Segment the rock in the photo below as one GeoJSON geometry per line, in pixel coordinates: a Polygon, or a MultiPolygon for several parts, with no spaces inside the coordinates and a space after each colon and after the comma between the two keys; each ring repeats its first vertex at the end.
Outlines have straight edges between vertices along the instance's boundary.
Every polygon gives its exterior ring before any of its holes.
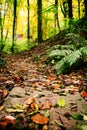
{"type": "Polygon", "coordinates": [[[25,89],[20,87],[15,87],[10,91],[9,96],[16,97],[21,97],[21,98],[25,97],[25,89]]]}

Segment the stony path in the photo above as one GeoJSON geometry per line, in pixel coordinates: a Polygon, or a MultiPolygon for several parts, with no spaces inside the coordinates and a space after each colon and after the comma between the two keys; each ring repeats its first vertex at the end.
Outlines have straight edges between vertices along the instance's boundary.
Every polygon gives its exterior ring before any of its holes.
{"type": "MultiPolygon", "coordinates": [[[[45,125],[46,124],[42,125],[36,129],[33,123],[33,126],[35,130],[48,130],[46,129],[53,130],[65,130],[63,129],[70,130],[77,130],[77,127],[82,126],[83,130],[87,130],[87,119],[85,120],[76,120],[72,118],[69,114],[82,114],[87,116],[87,102],[83,99],[79,93],[79,91],[78,87],[81,82],[81,79],[85,77],[84,76],[83,74],[79,72],[77,76],[74,72],[69,75],[61,75],[57,76],[51,71],[49,67],[45,67],[44,65],[36,63],[33,62],[31,58],[27,56],[28,57],[17,55],[19,56],[7,56],[8,62],[8,67],[7,65],[8,70],[4,72],[0,75],[1,77],[3,76],[4,77],[4,81],[0,80],[1,84],[1,86],[8,90],[9,92],[8,96],[7,97],[3,103],[4,108],[1,112],[0,117],[8,115],[14,116],[16,118],[22,114],[23,114],[23,118],[27,117],[26,118],[27,121],[30,116],[28,112],[30,111],[22,109],[18,111],[18,109],[17,105],[19,105],[23,107],[26,103],[28,99],[33,98],[35,102],[43,107],[38,111],[44,115],[48,112],[49,123],[45,125]],[[67,104],[63,107],[59,107],[57,103],[59,99],[64,99],[66,103],[67,104]],[[15,108],[17,109],[13,109],[13,106],[17,107],[15,108]]],[[[31,125],[28,125],[29,129],[33,129],[29,127],[31,125]]],[[[23,122],[22,121],[20,126],[21,127],[23,122]]],[[[32,107],[32,111],[34,111],[33,109],[32,107]]],[[[86,75],[87,77],[87,72],[86,75]]]]}

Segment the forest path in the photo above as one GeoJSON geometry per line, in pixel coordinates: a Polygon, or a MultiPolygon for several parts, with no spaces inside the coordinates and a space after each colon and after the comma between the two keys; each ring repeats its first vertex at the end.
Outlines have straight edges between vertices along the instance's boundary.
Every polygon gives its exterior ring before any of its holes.
{"type": "MultiPolygon", "coordinates": [[[[21,129],[26,128],[30,130],[34,129],[35,130],[48,130],[46,129],[53,130],[65,130],[63,129],[70,130],[74,130],[81,129],[78,127],[82,127],[85,130],[87,129],[87,102],[81,96],[79,92],[79,87],[80,89],[82,85],[87,85],[87,73],[81,70],[75,71],[77,72],[72,72],[69,74],[62,75],[62,74],[57,76],[51,71],[50,66],[46,66],[43,62],[45,55],[42,59],[41,52],[41,48],[37,49],[37,47],[31,51],[30,52],[26,51],[20,54],[14,55],[9,55],[5,56],[5,59],[7,59],[7,67],[0,75],[0,83],[1,89],[6,90],[8,90],[8,95],[6,99],[3,95],[3,99],[1,97],[1,105],[0,118],[5,117],[9,115],[16,118],[17,119],[16,124],[14,127],[15,130],[17,126],[21,128],[21,129]],[[33,122],[37,122],[37,119],[33,119],[32,121],[31,117],[36,114],[39,113],[45,115],[46,117],[45,121],[40,122],[40,121],[37,123],[41,125],[38,125],[34,124],[33,122]],[[49,119],[49,124],[45,123],[46,119],[49,119]],[[86,118],[81,120],[82,115],[86,117],[86,118]],[[71,116],[74,114],[74,117],[71,116]],[[23,118],[22,120],[20,119],[23,118]]],[[[9,124],[6,120],[3,124],[1,120],[0,125],[1,129],[7,128],[5,127],[9,124]]],[[[14,128],[11,126],[8,126],[11,130],[11,127],[14,128]]],[[[43,45],[41,47],[44,49],[43,45]]],[[[9,123],[13,124],[11,121],[9,123]]],[[[86,94],[85,99],[87,98],[86,94]]],[[[4,93],[2,94],[5,95],[4,93]]]]}

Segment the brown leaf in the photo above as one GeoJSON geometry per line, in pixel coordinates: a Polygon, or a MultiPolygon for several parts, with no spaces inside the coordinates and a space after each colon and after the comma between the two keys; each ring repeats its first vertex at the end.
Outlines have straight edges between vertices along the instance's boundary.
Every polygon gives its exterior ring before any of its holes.
{"type": "Polygon", "coordinates": [[[38,124],[47,124],[49,120],[48,118],[40,114],[37,114],[31,117],[31,119],[32,121],[38,124]]]}
{"type": "Polygon", "coordinates": [[[35,106],[34,102],[30,104],[31,109],[34,109],[35,107],[35,106]]]}
{"type": "Polygon", "coordinates": [[[83,98],[87,98],[87,92],[86,91],[82,91],[80,94],[83,98]]]}
{"type": "Polygon", "coordinates": [[[15,124],[15,120],[14,122],[15,118],[11,116],[6,116],[5,118],[0,121],[0,128],[5,129],[7,128],[5,127],[9,124],[15,125],[13,124],[15,124]]]}
{"type": "Polygon", "coordinates": [[[25,104],[28,104],[29,105],[34,102],[34,98],[33,97],[29,97],[25,102],[25,104]]]}
{"type": "Polygon", "coordinates": [[[53,81],[55,78],[54,77],[49,75],[48,78],[49,80],[53,81]]]}
{"type": "Polygon", "coordinates": [[[52,87],[55,89],[58,89],[61,85],[60,84],[56,84],[52,87]]]}
{"type": "Polygon", "coordinates": [[[0,82],[2,82],[6,81],[6,77],[0,77],[0,82]]]}
{"type": "Polygon", "coordinates": [[[0,106],[0,112],[4,107],[5,106],[0,106]]]}
{"type": "Polygon", "coordinates": [[[47,100],[42,108],[43,109],[50,109],[51,104],[49,100],[47,100]]]}
{"type": "Polygon", "coordinates": [[[6,90],[0,90],[0,103],[2,103],[3,102],[5,97],[8,95],[8,91],[6,90]]]}

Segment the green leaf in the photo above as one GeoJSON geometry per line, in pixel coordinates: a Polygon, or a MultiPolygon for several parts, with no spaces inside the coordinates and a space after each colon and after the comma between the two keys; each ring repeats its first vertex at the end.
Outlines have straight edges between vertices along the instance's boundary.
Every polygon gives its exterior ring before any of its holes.
{"type": "Polygon", "coordinates": [[[45,114],[45,117],[50,117],[50,113],[48,109],[45,114]]]}
{"type": "Polygon", "coordinates": [[[39,108],[37,103],[34,104],[35,106],[36,111],[39,111],[39,108]]]}
{"type": "Polygon", "coordinates": [[[77,130],[83,130],[82,125],[77,124],[79,125],[77,125],[77,130]]]}
{"type": "Polygon", "coordinates": [[[70,116],[74,119],[79,120],[83,120],[83,115],[79,114],[73,114],[70,116]]]}
{"type": "Polygon", "coordinates": [[[57,103],[59,105],[57,106],[64,107],[66,106],[66,101],[63,99],[59,99],[57,103]]]}

